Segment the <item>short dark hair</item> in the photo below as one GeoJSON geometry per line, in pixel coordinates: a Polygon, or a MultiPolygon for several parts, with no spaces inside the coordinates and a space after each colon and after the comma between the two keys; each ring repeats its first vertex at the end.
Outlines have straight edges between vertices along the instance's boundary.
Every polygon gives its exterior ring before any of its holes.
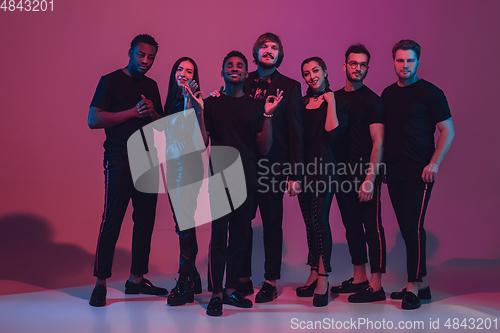
{"type": "Polygon", "coordinates": [[[151,36],[147,34],[139,34],[141,35],[137,35],[132,41],[130,47],[132,49],[141,42],[144,43],[154,46],[156,49],[157,52],[158,50],[158,44],[155,39],[151,36]]]}
{"type": "Polygon", "coordinates": [[[234,50],[230,52],[225,56],[225,57],[222,64],[222,69],[224,69],[225,64],[228,59],[232,57],[237,57],[241,58],[244,62],[246,67],[246,71],[248,71],[248,63],[247,59],[244,54],[239,51],[234,50]]]}
{"type": "Polygon", "coordinates": [[[262,45],[267,42],[272,42],[277,44],[279,48],[278,58],[276,64],[276,68],[278,68],[282,62],[283,60],[284,55],[283,46],[281,41],[279,37],[275,34],[268,32],[267,32],[258,37],[258,38],[254,44],[253,49],[253,53],[254,63],[258,64],[258,52],[262,45]]]}
{"type": "Polygon", "coordinates": [[[369,62],[371,57],[369,52],[363,44],[359,43],[349,46],[345,54],[345,62],[347,65],[348,57],[351,53],[355,53],[362,54],[360,53],[367,55],[368,59],[368,64],[369,62]]]}
{"type": "Polygon", "coordinates": [[[413,50],[415,53],[418,61],[420,58],[421,50],[421,46],[416,42],[412,40],[408,39],[404,39],[406,40],[401,40],[393,46],[392,51],[392,55],[394,60],[395,59],[395,55],[398,49],[399,50],[413,50]]]}

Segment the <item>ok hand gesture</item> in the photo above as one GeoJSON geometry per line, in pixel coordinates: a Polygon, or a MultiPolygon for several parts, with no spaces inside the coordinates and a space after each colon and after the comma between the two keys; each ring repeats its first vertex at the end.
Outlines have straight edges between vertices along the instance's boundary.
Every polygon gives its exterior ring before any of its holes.
{"type": "Polygon", "coordinates": [[[277,90],[277,96],[275,96],[269,95],[266,99],[265,109],[265,113],[268,115],[272,115],[276,108],[279,104],[281,101],[283,97],[283,92],[278,89],[277,90]]]}

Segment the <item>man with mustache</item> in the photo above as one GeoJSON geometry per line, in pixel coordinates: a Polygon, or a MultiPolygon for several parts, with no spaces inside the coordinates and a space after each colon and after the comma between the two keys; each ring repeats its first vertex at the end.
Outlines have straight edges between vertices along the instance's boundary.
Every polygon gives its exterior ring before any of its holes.
{"type": "MultiPolygon", "coordinates": [[[[256,204],[254,216],[258,205],[262,220],[265,258],[265,282],[255,298],[256,303],[269,302],[277,298],[276,280],[280,278],[283,236],[282,226],[283,214],[283,196],[288,187],[288,192],[292,197],[300,192],[301,187],[298,180],[302,174],[296,174],[295,165],[304,165],[303,112],[303,106],[300,83],[281,74],[277,69],[282,62],[284,55],[282,42],[278,36],[268,32],[259,36],[253,47],[253,53],[254,61],[257,65],[257,70],[249,74],[245,82],[245,91],[251,97],[264,103],[267,97],[274,94],[278,89],[283,92],[283,99],[274,112],[273,121],[273,144],[270,151],[267,155],[260,155],[258,163],[259,187],[256,196],[256,204]],[[291,172],[287,165],[293,167],[291,172]]],[[[238,291],[245,295],[253,294],[253,285],[251,279],[251,261],[253,234],[251,230],[246,249],[238,291]]]]}
{"type": "Polygon", "coordinates": [[[391,294],[392,299],[402,299],[402,309],[416,309],[420,307],[422,299],[431,299],[431,294],[426,278],[426,235],[423,226],[427,206],[439,167],[450,147],[454,136],[454,129],[448,102],[442,90],[417,76],[421,50],[420,45],[412,40],[400,40],[392,49],[394,68],[399,80],[383,90],[382,98],[386,114],[386,128],[385,158],[387,166],[387,181],[389,194],[406,247],[408,283],[403,290],[391,294]],[[436,146],[434,140],[434,134],[436,126],[440,132],[436,146]]]}
{"type": "Polygon", "coordinates": [[[339,285],[331,288],[331,293],[356,293],[349,296],[348,301],[357,303],[378,301],[387,299],[381,284],[382,273],[385,273],[386,255],[385,235],[381,222],[380,199],[381,181],[379,174],[379,165],[382,159],[384,134],[384,111],[381,98],[366,86],[363,82],[368,72],[370,54],[363,44],[354,44],[349,47],[345,55],[345,62],[343,66],[346,76],[346,86],[334,93],[348,100],[350,109],[348,130],[340,144],[338,150],[341,154],[341,161],[347,166],[348,174],[344,179],[350,182],[349,191],[339,191],[336,195],[338,204],[346,231],[346,236],[354,270],[353,277],[339,285]],[[368,244],[372,280],[368,281],[365,266],[368,261],[367,253],[368,244]]]}
{"type": "MultiPolygon", "coordinates": [[[[92,129],[104,128],[106,135],[104,146],[105,200],[94,265],[94,275],[97,279],[89,304],[100,308],[106,304],[106,281],[111,275],[113,257],[121,226],[128,205],[131,199],[134,210],[132,217],[134,222],[132,245],[132,262],[130,276],[125,285],[125,294],[136,294],[165,295],[169,292],[165,289],[157,287],[142,276],[148,272],[150,247],[155,218],[157,198],[157,193],[143,193],[135,188],[130,169],[127,141],[131,135],[153,121],[158,119],[163,114],[158,87],[155,81],[145,76],[153,64],[158,50],[158,45],[153,37],[145,34],[134,37],[128,52],[129,62],[126,67],[101,77],[90,106],[87,125],[92,129]]],[[[157,181],[159,171],[151,169],[151,181],[157,181]]],[[[155,147],[149,147],[150,156],[156,156],[155,147]]],[[[150,136],[154,133],[144,131],[143,135],[150,136]]]]}

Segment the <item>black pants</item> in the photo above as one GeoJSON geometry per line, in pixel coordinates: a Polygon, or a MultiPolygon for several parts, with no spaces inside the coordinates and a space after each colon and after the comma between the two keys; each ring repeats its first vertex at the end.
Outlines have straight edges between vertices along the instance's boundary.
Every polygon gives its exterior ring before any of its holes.
{"type": "Polygon", "coordinates": [[[196,233],[196,229],[194,228],[187,229],[180,231],[179,226],[169,195],[170,206],[171,205],[173,214],[173,218],[175,223],[175,230],[179,238],[179,246],[180,250],[178,274],[184,276],[191,276],[196,275],[197,270],[195,264],[198,251],[198,247],[196,233]]]}
{"type": "Polygon", "coordinates": [[[408,282],[421,282],[423,276],[427,276],[426,265],[426,234],[424,228],[424,219],[428,203],[434,183],[422,183],[420,187],[409,181],[393,179],[388,180],[388,188],[389,194],[396,216],[402,236],[406,246],[408,282]]]}
{"type": "Polygon", "coordinates": [[[197,200],[203,178],[203,164],[200,152],[196,152],[173,159],[167,161],[167,183],[169,202],[172,209],[176,232],[179,238],[180,255],[178,275],[189,276],[198,275],[195,264],[198,248],[195,225],[195,214],[197,206],[197,200]],[[179,228],[179,217],[181,221],[182,228],[179,228]]]}
{"type": "Polygon", "coordinates": [[[331,190],[322,194],[322,196],[317,196],[313,193],[299,193],[298,198],[306,229],[309,253],[308,256],[308,264],[313,269],[317,270],[319,266],[319,257],[322,257],[324,267],[326,272],[331,272],[331,266],[330,262],[332,250],[332,235],[329,221],[330,209],[334,194],[331,190]]]}
{"type": "MultiPolygon", "coordinates": [[[[358,193],[359,189],[353,190],[348,192],[340,191],[336,195],[338,205],[346,231],[346,237],[353,265],[362,265],[368,262],[367,254],[369,254],[370,261],[371,273],[386,273],[386,248],[385,235],[381,218],[381,180],[377,177],[374,183],[374,192],[373,197],[370,201],[364,202],[359,202],[358,193]]],[[[359,186],[362,181],[358,182],[359,186]]]]}
{"type": "Polygon", "coordinates": [[[222,291],[223,285],[224,272],[226,272],[226,288],[237,288],[239,283],[239,278],[241,274],[241,269],[245,252],[245,246],[251,226],[251,221],[253,210],[255,195],[255,191],[248,191],[246,200],[242,205],[227,215],[213,221],[211,237],[209,249],[208,286],[208,290],[214,292],[218,292],[222,291]]]}
{"type": "MultiPolygon", "coordinates": [[[[282,259],[283,232],[282,228],[283,218],[283,200],[284,192],[280,190],[283,186],[284,182],[286,182],[286,178],[277,178],[274,188],[270,186],[268,191],[258,190],[256,194],[253,216],[255,218],[257,208],[258,206],[261,215],[263,231],[263,238],[265,258],[264,265],[264,278],[267,280],[276,280],[280,279],[282,259]]],[[[241,277],[251,277],[252,274],[251,265],[253,238],[253,229],[250,227],[250,232],[247,240],[245,256],[243,261],[241,277]]]]}
{"type": "Polygon", "coordinates": [[[111,277],[111,272],[114,253],[116,245],[125,213],[130,200],[132,200],[133,210],[132,218],[134,222],[132,242],[132,257],[131,274],[138,275],[142,275],[148,273],[148,269],[151,240],[155,219],[157,199],[157,194],[144,193],[137,191],[134,187],[130,170],[129,164],[125,162],[120,162],[113,160],[104,161],[105,187],[105,194],[104,211],[102,217],[102,222],[100,228],[94,266],[94,276],[101,279],[105,279],[111,277]]]}

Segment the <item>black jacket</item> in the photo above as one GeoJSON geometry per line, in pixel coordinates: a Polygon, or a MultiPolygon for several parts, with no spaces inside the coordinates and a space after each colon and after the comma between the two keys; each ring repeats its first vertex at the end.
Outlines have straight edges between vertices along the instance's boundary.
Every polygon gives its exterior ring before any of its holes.
{"type": "MultiPolygon", "coordinates": [[[[278,107],[274,112],[272,120],[273,136],[273,144],[268,154],[264,156],[260,155],[258,170],[265,172],[261,166],[265,166],[270,169],[274,163],[279,163],[279,166],[272,169],[280,172],[287,168],[287,164],[293,166],[297,163],[305,163],[305,157],[304,151],[303,104],[300,83],[275,71],[273,75],[272,80],[266,93],[266,97],[272,95],[276,96],[277,89],[283,90],[283,98],[278,107]]],[[[249,73],[248,77],[245,81],[245,92],[250,91],[255,75],[258,75],[256,71],[249,73]]],[[[298,180],[301,175],[290,176],[292,180],[298,180]]],[[[270,176],[278,176],[274,174],[270,176]]]]}

